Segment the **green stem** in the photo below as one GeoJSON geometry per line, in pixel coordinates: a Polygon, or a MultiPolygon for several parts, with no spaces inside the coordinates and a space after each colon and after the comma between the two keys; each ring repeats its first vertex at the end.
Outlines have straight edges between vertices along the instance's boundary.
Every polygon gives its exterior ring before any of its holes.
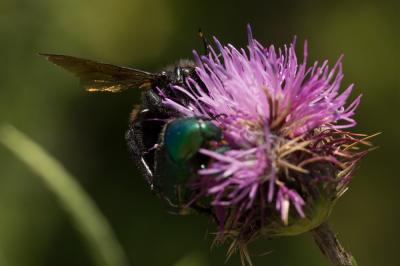
{"type": "Polygon", "coordinates": [[[48,188],[55,194],[62,206],[70,216],[76,227],[80,231],[87,242],[91,252],[98,266],[125,266],[129,265],[122,248],[116,238],[111,227],[103,215],[89,196],[85,192],[75,180],[75,178],[64,168],[62,164],[55,159],[50,155],[41,147],[11,125],[4,125],[0,127],[0,142],[12,152],[34,172],[38,175],[48,188]]]}
{"type": "Polygon", "coordinates": [[[358,266],[354,258],[350,253],[346,251],[340,243],[336,235],[329,226],[328,222],[325,222],[312,231],[313,238],[323,254],[328,258],[332,265],[337,266],[358,266]]]}

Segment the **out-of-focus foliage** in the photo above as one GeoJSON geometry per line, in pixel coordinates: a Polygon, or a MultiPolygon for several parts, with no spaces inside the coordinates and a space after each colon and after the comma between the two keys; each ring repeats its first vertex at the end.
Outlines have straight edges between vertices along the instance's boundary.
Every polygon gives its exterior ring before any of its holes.
{"type": "Polygon", "coordinates": [[[104,266],[128,266],[128,262],[123,251],[123,249],[115,238],[113,231],[109,224],[92,200],[60,162],[55,159],[42,148],[27,136],[12,126],[6,124],[0,126],[0,143],[7,147],[11,152],[37,175],[48,189],[53,192],[59,203],[70,217],[77,230],[80,231],[87,245],[88,251],[92,254],[93,260],[97,265],[104,266]]]}
{"type": "MultiPolygon", "coordinates": [[[[207,219],[201,216],[178,217],[166,213],[160,201],[152,195],[129,159],[124,142],[124,133],[129,113],[133,105],[139,103],[139,93],[134,91],[111,95],[106,94],[90,95],[79,88],[76,79],[37,56],[37,52],[49,52],[69,54],[153,71],[182,57],[190,57],[192,49],[203,49],[196,35],[199,26],[207,33],[217,35],[222,42],[231,42],[239,46],[246,45],[245,24],[251,22],[255,37],[264,44],[286,44],[297,34],[300,47],[304,38],[308,40],[311,59],[323,59],[327,57],[333,62],[340,54],[345,53],[344,65],[345,83],[356,82],[356,92],[365,94],[357,115],[359,123],[358,131],[368,133],[383,132],[374,142],[381,147],[369,155],[362,164],[348,194],[344,196],[332,214],[333,225],[340,234],[342,241],[354,254],[360,265],[393,265],[397,263],[397,240],[400,234],[398,226],[400,199],[398,191],[397,152],[400,148],[400,125],[397,117],[400,100],[400,59],[399,4],[394,1],[244,1],[240,3],[204,0],[200,1],[131,1],[127,0],[105,1],[0,0],[0,124],[6,121],[16,125],[53,154],[76,176],[81,177],[78,181],[89,193],[111,223],[130,260],[132,265],[223,265],[225,248],[208,249],[213,236],[206,237],[207,219]]],[[[22,163],[18,161],[4,148],[0,146],[0,265],[18,266],[93,265],[79,234],[74,228],[54,197],[22,163]]],[[[255,255],[271,251],[268,255],[254,257],[255,265],[322,265],[326,262],[308,235],[300,237],[257,241],[249,250],[255,255]]],[[[230,260],[227,265],[240,265],[237,257],[230,260]]]]}

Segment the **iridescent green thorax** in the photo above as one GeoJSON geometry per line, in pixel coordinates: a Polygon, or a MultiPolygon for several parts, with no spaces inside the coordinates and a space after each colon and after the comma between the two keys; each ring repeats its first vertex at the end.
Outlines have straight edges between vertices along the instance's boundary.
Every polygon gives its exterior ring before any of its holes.
{"type": "Polygon", "coordinates": [[[191,117],[189,118],[177,119],[167,125],[164,135],[164,146],[172,161],[178,163],[182,163],[187,161],[193,157],[204,143],[205,141],[216,140],[220,140],[222,137],[221,129],[219,128],[210,121],[205,120],[198,118],[191,117]]]}
{"type": "MultiPolygon", "coordinates": [[[[157,175],[154,180],[154,184],[165,199],[167,199],[171,211],[176,213],[183,214],[187,213],[189,209],[187,208],[186,204],[190,197],[191,192],[187,189],[187,183],[190,178],[196,175],[196,170],[202,162],[196,155],[201,147],[208,148],[208,141],[218,141],[222,139],[222,133],[221,129],[208,120],[198,117],[190,117],[188,118],[180,118],[172,121],[167,124],[162,135],[162,145],[156,150],[156,169],[157,175]]],[[[199,209],[202,204],[199,202],[190,207],[199,209]]]]}

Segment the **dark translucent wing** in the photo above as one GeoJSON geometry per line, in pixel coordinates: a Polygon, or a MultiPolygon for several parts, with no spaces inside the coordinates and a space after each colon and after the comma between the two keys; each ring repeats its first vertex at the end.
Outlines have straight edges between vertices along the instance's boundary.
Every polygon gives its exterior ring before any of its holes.
{"type": "Polygon", "coordinates": [[[78,58],[70,56],[50,54],[45,54],[41,53],[40,55],[44,56],[51,62],[59,66],[76,75],[80,78],[81,85],[89,92],[96,92],[100,91],[109,92],[119,92],[131,88],[151,88],[156,80],[158,76],[154,74],[143,71],[130,68],[117,66],[109,64],[101,63],[90,60],[78,58]]]}

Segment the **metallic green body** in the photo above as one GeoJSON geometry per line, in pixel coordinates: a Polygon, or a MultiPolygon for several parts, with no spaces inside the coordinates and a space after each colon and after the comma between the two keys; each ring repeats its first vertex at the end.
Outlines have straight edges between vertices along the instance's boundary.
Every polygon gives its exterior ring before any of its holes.
{"type": "Polygon", "coordinates": [[[188,212],[184,208],[189,193],[186,187],[186,183],[190,178],[196,174],[193,169],[198,169],[201,163],[198,157],[195,156],[199,149],[204,146],[206,141],[217,141],[222,139],[222,133],[220,128],[215,125],[210,121],[195,117],[190,118],[179,118],[168,123],[165,128],[162,138],[162,144],[156,152],[155,158],[156,166],[154,185],[158,188],[165,199],[169,202],[170,210],[176,213],[182,214],[188,212]]]}
{"type": "Polygon", "coordinates": [[[221,130],[210,121],[204,120],[197,118],[184,118],[175,120],[168,124],[164,133],[164,146],[172,161],[178,163],[182,163],[190,160],[193,156],[198,151],[205,141],[210,140],[220,140],[222,135],[221,130]]]}

